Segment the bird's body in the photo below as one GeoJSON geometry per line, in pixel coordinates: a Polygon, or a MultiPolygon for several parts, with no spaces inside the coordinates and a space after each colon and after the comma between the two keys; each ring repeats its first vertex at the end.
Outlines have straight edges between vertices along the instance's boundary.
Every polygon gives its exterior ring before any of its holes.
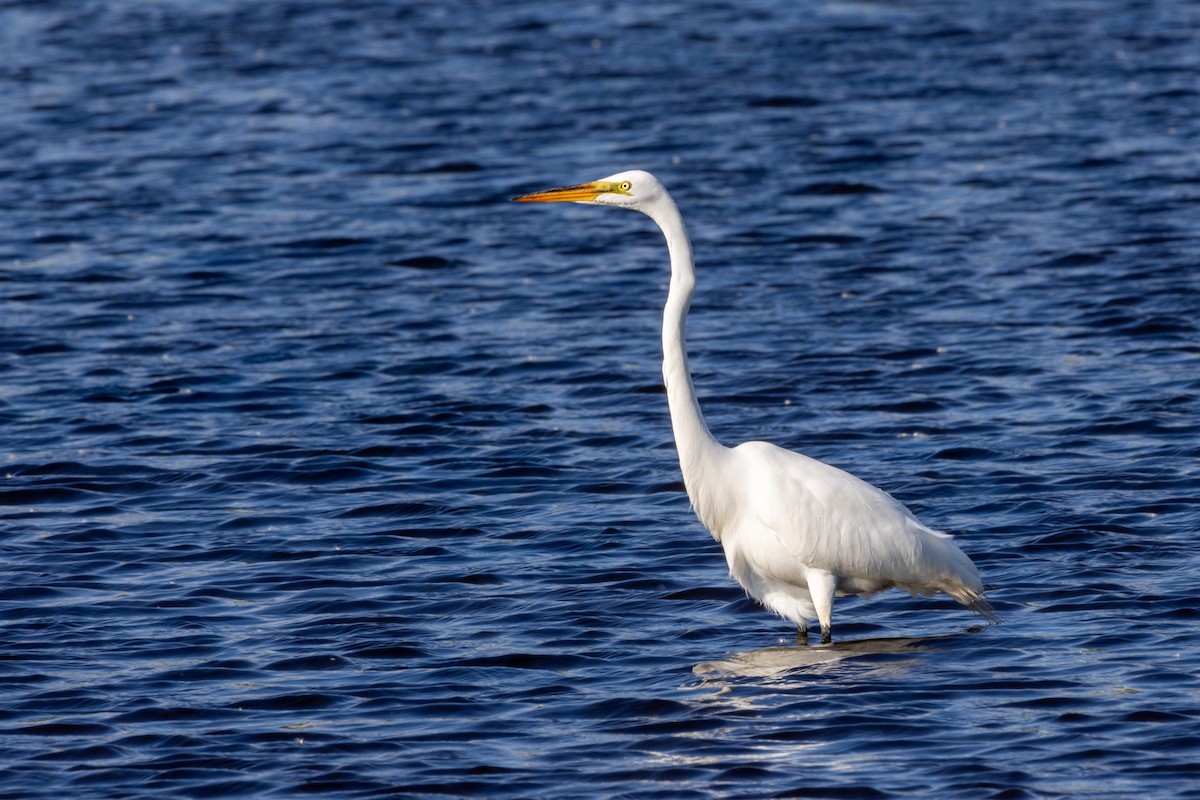
{"type": "Polygon", "coordinates": [[[892,496],[835,467],[768,443],[753,441],[729,449],[714,440],[701,413],[688,368],[685,344],[685,321],[696,285],[692,251],[678,208],[657,179],[644,171],[628,171],[588,184],[534,193],[515,198],[523,202],[576,202],[633,208],[653,218],[666,237],[671,263],[671,281],[663,317],[663,374],[684,484],[697,515],[723,548],[731,574],[762,605],[797,624],[798,639],[804,640],[809,619],[819,619],[823,642],[830,642],[832,604],[835,595],[869,595],[895,586],[916,595],[943,592],[993,621],[999,620],[983,596],[983,587],[975,566],[948,535],[929,529],[892,496]]]}

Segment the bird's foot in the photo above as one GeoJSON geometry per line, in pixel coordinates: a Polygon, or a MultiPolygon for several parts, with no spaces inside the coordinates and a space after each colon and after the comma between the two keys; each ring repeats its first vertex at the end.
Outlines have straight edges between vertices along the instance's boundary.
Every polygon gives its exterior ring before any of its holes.
{"type": "Polygon", "coordinates": [[[831,631],[831,627],[827,626],[821,626],[821,644],[830,644],[832,640],[831,631]]]}
{"type": "Polygon", "coordinates": [[[807,646],[808,642],[807,635],[807,627],[797,626],[796,640],[796,644],[807,646]]]}

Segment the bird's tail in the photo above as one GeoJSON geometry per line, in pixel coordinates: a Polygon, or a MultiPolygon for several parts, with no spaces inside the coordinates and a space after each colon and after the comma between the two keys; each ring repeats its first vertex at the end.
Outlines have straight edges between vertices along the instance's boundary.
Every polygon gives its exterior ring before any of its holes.
{"type": "Polygon", "coordinates": [[[973,611],[987,619],[990,624],[1001,624],[1003,620],[986,599],[981,596],[977,596],[976,598],[965,604],[973,611]]]}
{"type": "Polygon", "coordinates": [[[958,584],[943,587],[943,591],[950,595],[957,601],[966,606],[971,610],[987,619],[990,624],[1001,624],[1003,620],[982,594],[963,585],[958,584]]]}

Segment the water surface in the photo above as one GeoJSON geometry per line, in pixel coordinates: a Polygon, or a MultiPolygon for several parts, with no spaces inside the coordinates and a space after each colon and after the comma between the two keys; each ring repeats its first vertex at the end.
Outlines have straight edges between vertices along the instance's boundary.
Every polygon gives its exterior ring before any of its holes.
{"type": "Polygon", "coordinates": [[[1200,160],[1200,6],[1193,2],[916,3],[627,3],[0,2],[0,426],[0,750],[3,797],[761,797],[1200,798],[1200,658],[1195,540],[1200,523],[1200,160]],[[689,328],[693,370],[708,422],[726,444],[762,437],[838,465],[892,492],[931,525],[953,532],[981,569],[1005,626],[988,627],[946,598],[839,600],[833,647],[793,648],[790,627],[746,600],[683,495],[659,375],[658,324],[668,271],[661,237],[645,217],[602,208],[513,206],[509,196],[637,167],[655,171],[679,200],[696,246],[700,286],[689,328]]]}

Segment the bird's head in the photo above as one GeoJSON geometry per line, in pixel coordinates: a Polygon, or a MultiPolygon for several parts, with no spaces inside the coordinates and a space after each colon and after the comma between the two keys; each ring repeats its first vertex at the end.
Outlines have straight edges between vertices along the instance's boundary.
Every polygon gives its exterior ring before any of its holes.
{"type": "Polygon", "coordinates": [[[650,213],[650,209],[666,195],[665,189],[652,174],[640,170],[630,170],[588,183],[533,192],[512,199],[517,202],[568,202],[625,207],[650,213]]]}

